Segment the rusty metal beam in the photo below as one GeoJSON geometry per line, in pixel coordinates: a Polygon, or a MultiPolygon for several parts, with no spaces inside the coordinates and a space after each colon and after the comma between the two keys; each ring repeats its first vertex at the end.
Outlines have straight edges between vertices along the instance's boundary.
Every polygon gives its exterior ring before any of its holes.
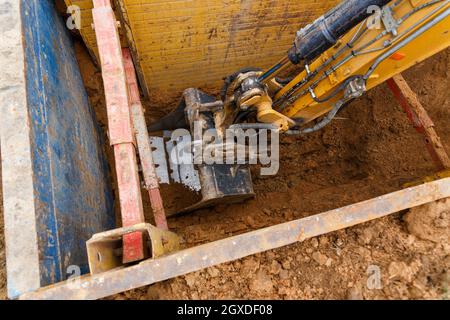
{"type": "Polygon", "coordinates": [[[143,107],[140,99],[139,88],[135,70],[130,50],[131,49],[125,48],[122,51],[130,99],[132,119],[133,125],[135,130],[136,138],[145,186],[148,191],[153,213],[156,226],[163,230],[168,230],[168,226],[162,198],[160,191],[159,181],[156,172],[155,165],[153,159],[152,150],[144,113],[143,107]]]}
{"type": "MultiPolygon", "coordinates": [[[[122,222],[123,227],[131,226],[145,222],[137,163],[135,146],[134,131],[132,123],[131,110],[126,77],[117,23],[110,0],[93,0],[94,8],[92,12],[100,59],[107,107],[109,138],[114,149],[115,163],[117,176],[122,222]]],[[[139,232],[123,235],[123,263],[139,261],[146,257],[143,234],[139,232]]]]}
{"type": "Polygon", "coordinates": [[[403,109],[416,130],[423,136],[427,149],[431,156],[439,172],[440,170],[450,169],[450,160],[438,135],[434,127],[434,124],[427,112],[416,95],[409,86],[401,74],[399,74],[388,80],[387,81],[388,86],[403,109]]]}
{"type": "Polygon", "coordinates": [[[254,254],[278,248],[338,230],[350,227],[392,214],[413,207],[450,197],[450,178],[440,180],[392,193],[363,202],[302,219],[293,221],[226,239],[184,250],[158,259],[145,261],[135,266],[115,270],[92,276],[87,276],[75,281],[61,283],[35,292],[23,295],[20,299],[97,299],[183,275],[216,265],[236,260],[254,254]]]}

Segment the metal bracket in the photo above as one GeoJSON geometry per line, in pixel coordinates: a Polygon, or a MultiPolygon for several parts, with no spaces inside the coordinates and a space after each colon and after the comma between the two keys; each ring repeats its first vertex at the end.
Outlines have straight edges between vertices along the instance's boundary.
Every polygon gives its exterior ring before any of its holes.
{"type": "Polygon", "coordinates": [[[118,268],[124,265],[122,261],[123,249],[123,239],[126,235],[138,233],[142,233],[144,241],[148,245],[143,245],[147,249],[149,258],[155,259],[163,256],[169,253],[177,251],[181,248],[182,239],[174,233],[157,228],[150,224],[143,223],[134,226],[122,228],[101,233],[94,235],[86,244],[87,248],[89,265],[91,274],[94,275],[118,268]]]}
{"type": "Polygon", "coordinates": [[[385,6],[382,8],[381,19],[387,32],[391,33],[394,37],[398,35],[398,33],[397,29],[399,25],[393,14],[392,10],[390,6],[385,6]]]}
{"type": "Polygon", "coordinates": [[[344,95],[345,99],[354,99],[362,96],[366,90],[366,84],[363,78],[361,77],[362,78],[357,78],[349,82],[349,83],[345,89],[344,95]]]}

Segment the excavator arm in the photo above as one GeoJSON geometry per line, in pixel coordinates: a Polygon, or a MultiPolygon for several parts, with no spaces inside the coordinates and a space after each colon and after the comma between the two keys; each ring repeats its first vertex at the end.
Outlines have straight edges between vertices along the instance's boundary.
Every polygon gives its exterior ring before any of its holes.
{"type": "Polygon", "coordinates": [[[382,83],[388,79],[446,48],[450,45],[449,21],[450,1],[352,1],[343,2],[337,7],[300,31],[288,56],[260,76],[258,80],[266,86],[268,95],[272,100],[273,115],[282,123],[282,130],[291,133],[309,133],[323,128],[347,102],[360,96],[366,91],[382,83]],[[302,64],[301,71],[293,76],[285,86],[275,77],[293,64],[302,64]],[[307,125],[325,115],[324,119],[315,125],[307,125]]]}
{"type": "Polygon", "coordinates": [[[304,134],[319,130],[328,124],[346,103],[423,60],[450,46],[450,1],[429,0],[363,1],[346,0],[329,12],[298,32],[293,46],[286,57],[265,72],[240,74],[231,86],[232,99],[236,108],[247,111],[251,105],[256,109],[258,122],[275,124],[281,131],[293,134],[304,134]],[[320,121],[312,126],[311,122],[323,117],[320,121]],[[277,78],[281,73],[288,81],[277,78]]]}
{"type": "MultiPolygon", "coordinates": [[[[216,130],[218,139],[225,140],[227,130],[252,129],[257,131],[266,130],[293,135],[302,135],[317,131],[329,124],[345,105],[387,80],[449,46],[450,42],[450,0],[346,0],[311,24],[298,31],[293,46],[282,59],[266,71],[255,68],[244,68],[225,78],[220,100],[196,89],[187,89],[177,110],[151,127],[149,131],[183,128],[190,130],[191,135],[199,137],[208,130],[216,130]],[[200,130],[196,124],[200,123],[200,130]]],[[[199,183],[197,190],[202,190],[203,200],[187,211],[215,204],[222,200],[227,202],[243,200],[253,196],[250,171],[240,163],[216,164],[207,164],[199,162],[196,166],[199,183]]],[[[197,148],[201,144],[203,149],[208,149],[208,143],[194,137],[197,148]]],[[[223,141],[221,147],[222,153],[227,143],[223,141]]],[[[217,146],[217,141],[212,144],[217,146]]]]}

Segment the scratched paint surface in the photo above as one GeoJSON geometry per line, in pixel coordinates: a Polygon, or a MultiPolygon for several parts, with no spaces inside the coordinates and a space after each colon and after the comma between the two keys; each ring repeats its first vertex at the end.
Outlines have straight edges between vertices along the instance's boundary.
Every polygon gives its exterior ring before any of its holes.
{"type": "Polygon", "coordinates": [[[56,12],[53,0],[22,0],[22,12],[26,65],[27,97],[31,127],[31,141],[38,241],[42,286],[61,281],[70,275],[68,267],[72,265],[80,267],[83,273],[88,271],[85,243],[93,234],[114,228],[114,214],[112,208],[112,198],[106,161],[101,147],[102,143],[79,71],[72,43],[62,20],[56,12]]]}
{"type": "MultiPolygon", "coordinates": [[[[152,0],[121,0],[125,6],[144,75],[150,90],[177,92],[189,87],[219,86],[222,78],[242,67],[251,66],[265,68],[279,60],[292,44],[297,30],[319,16],[339,2],[338,0],[307,0],[301,1],[279,0],[180,0],[174,1],[152,0]]],[[[92,19],[91,14],[92,0],[66,0],[66,3],[79,5],[82,10],[82,36],[90,48],[95,52],[95,38],[91,27],[92,19]]]]}

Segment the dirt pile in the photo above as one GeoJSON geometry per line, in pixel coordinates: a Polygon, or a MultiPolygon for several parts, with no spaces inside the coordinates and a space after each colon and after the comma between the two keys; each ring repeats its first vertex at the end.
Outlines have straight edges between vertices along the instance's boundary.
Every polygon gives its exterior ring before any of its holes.
{"type": "Polygon", "coordinates": [[[450,245],[450,199],[446,199],[441,201],[433,203],[416,208],[411,209],[409,213],[405,215],[404,219],[407,225],[407,229],[410,233],[423,240],[428,240],[437,243],[446,243],[450,245]]]}

